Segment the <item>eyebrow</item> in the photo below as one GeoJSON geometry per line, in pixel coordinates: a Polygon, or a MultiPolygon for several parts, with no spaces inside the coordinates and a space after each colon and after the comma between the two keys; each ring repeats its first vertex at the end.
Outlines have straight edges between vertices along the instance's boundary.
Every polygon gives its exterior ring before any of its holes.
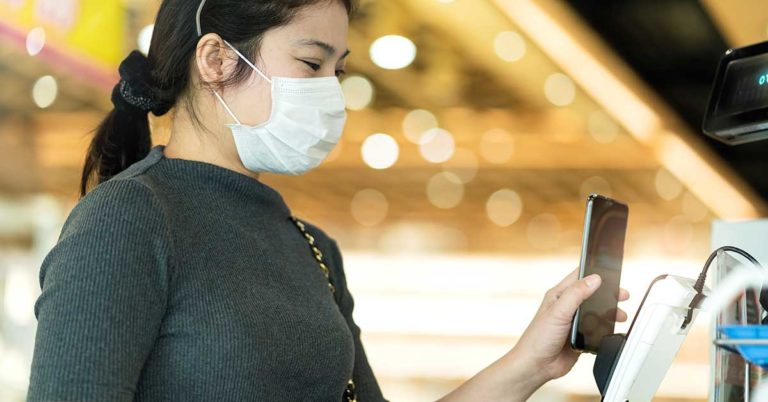
{"type": "MultiPolygon", "coordinates": [[[[317,40],[311,39],[306,39],[298,42],[299,45],[304,46],[311,46],[318,47],[325,51],[329,56],[336,54],[337,50],[334,46],[325,42],[317,40]]],[[[340,60],[345,58],[351,53],[348,48],[341,57],[340,60]]]]}

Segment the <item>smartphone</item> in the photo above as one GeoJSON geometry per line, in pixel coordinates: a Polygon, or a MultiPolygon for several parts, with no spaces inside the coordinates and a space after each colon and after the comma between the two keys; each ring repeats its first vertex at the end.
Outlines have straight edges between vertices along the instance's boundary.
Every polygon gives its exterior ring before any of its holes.
{"type": "Polygon", "coordinates": [[[570,343],[572,348],[584,352],[596,354],[603,338],[614,333],[616,315],[628,217],[628,207],[623,203],[601,195],[591,194],[587,201],[579,275],[580,279],[596,273],[600,275],[602,280],[601,286],[589,299],[585,300],[575,314],[571,330],[570,343]]]}

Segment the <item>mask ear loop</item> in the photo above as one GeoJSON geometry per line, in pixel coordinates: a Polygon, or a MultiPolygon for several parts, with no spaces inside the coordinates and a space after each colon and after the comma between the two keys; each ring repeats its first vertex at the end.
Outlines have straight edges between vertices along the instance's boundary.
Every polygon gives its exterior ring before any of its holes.
{"type": "MultiPolygon", "coordinates": [[[[224,42],[244,61],[253,69],[264,79],[271,84],[272,80],[269,78],[262,72],[249,60],[245,57],[233,46],[229,42],[225,40],[224,42]]],[[[216,90],[211,90],[218,99],[222,105],[238,125],[242,124],[216,90]]]]}
{"type": "Polygon", "coordinates": [[[235,53],[253,69],[265,80],[269,83],[271,84],[272,80],[268,77],[258,68],[246,57],[226,40],[224,40],[224,43],[228,45],[235,53]]]}
{"type": "MultiPolygon", "coordinates": [[[[228,45],[235,53],[253,69],[264,79],[271,84],[272,80],[269,78],[261,71],[247,58],[226,40],[223,42],[228,45]]],[[[211,90],[226,110],[239,126],[241,123],[220,95],[215,90],[211,90]]]]}
{"type": "Polygon", "coordinates": [[[220,96],[216,90],[212,90],[213,94],[217,97],[220,102],[225,109],[230,115],[236,123],[236,124],[241,125],[241,123],[230,108],[228,106],[221,96],[220,96]]]}

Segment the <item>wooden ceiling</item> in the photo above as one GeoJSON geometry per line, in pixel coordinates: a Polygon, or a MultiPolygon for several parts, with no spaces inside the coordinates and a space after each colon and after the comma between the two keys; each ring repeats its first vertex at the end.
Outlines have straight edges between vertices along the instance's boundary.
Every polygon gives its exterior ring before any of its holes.
{"type": "MultiPolygon", "coordinates": [[[[590,133],[589,118],[611,106],[595,100],[594,91],[579,84],[574,102],[566,107],[555,107],[544,97],[544,82],[550,74],[563,72],[562,66],[504,12],[504,1],[476,0],[442,4],[432,0],[365,0],[350,32],[350,72],[370,78],[376,90],[375,102],[364,111],[351,112],[339,153],[319,169],[301,177],[265,176],[264,180],[280,190],[295,213],[325,228],[347,248],[411,250],[405,242],[415,239],[417,248],[453,252],[536,254],[570,254],[578,251],[583,216],[585,181],[597,177],[609,185],[611,195],[631,204],[630,252],[639,255],[702,255],[708,246],[708,221],[721,214],[707,207],[700,189],[687,188],[685,178],[671,180],[682,188],[674,197],[661,198],[657,183],[659,175],[665,175],[670,162],[662,160],[655,142],[642,142],[619,123],[614,141],[598,142],[590,133]],[[455,138],[456,144],[477,163],[477,175],[464,186],[464,197],[456,207],[444,210],[433,205],[427,197],[427,182],[446,167],[424,161],[417,146],[404,138],[402,120],[413,109],[429,109],[455,138]],[[405,69],[390,71],[375,66],[368,56],[368,47],[377,37],[396,33],[413,39],[419,51],[415,64],[405,69]],[[400,145],[400,158],[392,168],[380,171],[366,167],[359,150],[364,140],[373,133],[389,133],[400,145]],[[507,227],[496,226],[487,216],[486,207],[489,196],[500,189],[512,189],[522,196],[523,212],[517,223],[507,227]],[[381,191],[388,203],[386,219],[372,228],[356,222],[349,209],[356,192],[366,189],[381,191]],[[495,164],[482,156],[482,134],[498,128],[512,134],[512,159],[495,164]],[[494,54],[493,40],[502,31],[518,31],[527,39],[526,57],[515,63],[504,62],[494,54]],[[543,215],[556,217],[560,229],[553,232],[556,240],[543,246],[536,242],[538,219],[543,215]]],[[[70,204],[76,200],[79,172],[90,133],[109,106],[108,90],[89,84],[87,77],[69,75],[13,46],[0,47],[0,76],[4,90],[0,92],[0,194],[10,199],[32,193],[52,193],[70,204]],[[57,75],[60,84],[58,101],[45,112],[35,108],[30,95],[34,80],[45,74],[57,75]]],[[[151,19],[158,2],[137,0],[128,3],[133,38],[151,19]]],[[[764,210],[763,201],[750,194],[722,162],[708,155],[702,156],[708,165],[721,173],[726,183],[744,194],[758,212],[764,210]]],[[[167,121],[159,120],[155,134],[157,144],[167,140],[167,121]]],[[[594,45],[587,48],[599,61],[612,58],[604,49],[594,45]]],[[[581,32],[585,28],[570,16],[562,27],[581,32]]],[[[632,72],[609,64],[610,71],[623,78],[632,72]]],[[[457,161],[448,167],[473,169],[475,164],[457,161]]],[[[635,82],[630,88],[638,94],[647,90],[635,82]]],[[[653,100],[652,108],[664,109],[663,102],[653,100]]],[[[135,45],[127,42],[126,51],[135,45]]]]}

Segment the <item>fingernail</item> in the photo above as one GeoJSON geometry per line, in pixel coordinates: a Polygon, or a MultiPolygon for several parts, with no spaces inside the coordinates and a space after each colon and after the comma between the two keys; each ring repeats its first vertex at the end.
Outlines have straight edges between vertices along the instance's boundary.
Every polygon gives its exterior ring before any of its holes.
{"type": "Polygon", "coordinates": [[[599,284],[600,278],[597,274],[593,274],[585,278],[585,282],[586,284],[589,288],[593,288],[599,284]]]}

